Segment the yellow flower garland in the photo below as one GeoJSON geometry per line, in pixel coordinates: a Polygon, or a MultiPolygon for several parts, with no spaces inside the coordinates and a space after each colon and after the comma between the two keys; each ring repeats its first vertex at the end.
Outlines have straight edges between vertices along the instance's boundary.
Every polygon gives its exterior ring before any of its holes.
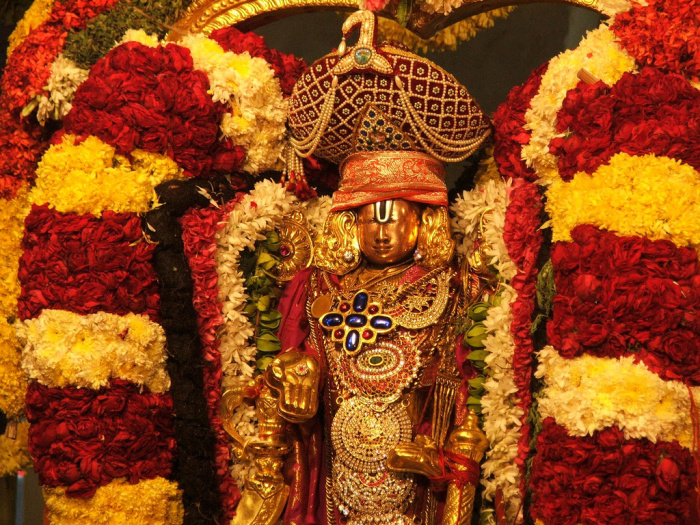
{"type": "Polygon", "coordinates": [[[9,419],[15,419],[21,417],[24,411],[24,400],[27,384],[27,379],[20,365],[21,361],[20,345],[15,334],[15,328],[6,321],[4,317],[0,317],[0,409],[6,414],[9,419]]]}
{"type": "Polygon", "coordinates": [[[700,223],[697,219],[700,215],[700,173],[691,167],[676,160],[653,155],[635,156],[619,153],[593,174],[577,173],[569,183],[557,180],[548,188],[546,208],[552,220],[553,241],[571,241],[570,231],[577,225],[589,224],[624,235],[646,236],[651,239],[667,239],[679,246],[700,246],[700,223]]]}
{"type": "Polygon", "coordinates": [[[395,41],[401,43],[416,52],[456,50],[458,44],[471,39],[482,29],[493,27],[496,18],[506,18],[515,7],[505,7],[476,15],[458,22],[442,30],[429,39],[424,39],[404,28],[396,21],[384,18],[378,18],[379,26],[379,34],[378,41],[395,41]]]}
{"type": "Polygon", "coordinates": [[[19,470],[26,469],[32,465],[32,458],[28,451],[28,435],[29,423],[25,421],[18,425],[17,439],[11,439],[6,436],[0,436],[0,477],[16,475],[19,470]]]}
{"type": "Polygon", "coordinates": [[[605,24],[588,33],[576,49],[563,52],[552,59],[542,79],[539,91],[532,99],[530,107],[525,116],[526,123],[524,127],[532,132],[530,142],[522,148],[522,158],[535,169],[542,183],[548,184],[559,178],[556,157],[549,152],[548,146],[551,139],[557,136],[556,123],[556,116],[562,105],[568,91],[576,87],[579,82],[578,74],[581,69],[585,69],[595,77],[610,85],[614,85],[625,72],[634,71],[637,67],[635,60],[619,45],[613,32],[605,24]]]}
{"type": "Polygon", "coordinates": [[[168,481],[163,478],[150,479],[132,485],[123,480],[117,480],[105,486],[98,488],[94,496],[88,499],[65,497],[65,488],[44,489],[44,497],[49,523],[53,525],[74,525],[78,523],[82,525],[177,525],[183,523],[184,515],[180,492],[175,482],[168,481]]]}
{"type": "MultiPolygon", "coordinates": [[[[624,432],[626,438],[646,438],[654,442],[677,440],[683,447],[692,448],[693,442],[690,396],[687,387],[681,382],[663,380],[641,363],[635,364],[632,356],[619,359],[594,357],[587,355],[574,359],[563,359],[553,347],[547,346],[539,354],[540,363],[536,376],[544,379],[546,385],[538,406],[542,418],[552,417],[572,435],[579,436],[590,435],[607,427],[616,426],[624,432]]],[[[696,387],[693,391],[695,398],[700,397],[700,388],[696,387]]]]}
{"type": "Polygon", "coordinates": [[[154,188],[162,182],[182,178],[181,171],[173,160],[165,156],[138,150],[133,151],[131,163],[126,157],[115,154],[115,149],[92,135],[78,145],[73,135],[65,135],[61,144],[51,146],[42,158],[37,169],[36,187],[31,191],[30,202],[37,204],[48,203],[60,213],[89,213],[99,217],[103,211],[143,213],[149,210],[154,196],[154,188]]]}
{"type": "Polygon", "coordinates": [[[55,0],[35,0],[18,23],[9,38],[9,44],[7,50],[7,56],[9,57],[17,46],[21,44],[24,39],[28,36],[30,32],[43,23],[49,16],[55,0]]]}
{"type": "Polygon", "coordinates": [[[24,230],[24,220],[30,209],[28,201],[28,191],[26,187],[20,190],[15,198],[10,200],[0,199],[0,229],[2,233],[0,237],[0,317],[7,318],[16,316],[17,308],[17,302],[20,292],[20,285],[17,276],[21,254],[21,242],[24,230]]]}
{"type": "Polygon", "coordinates": [[[170,381],[165,369],[166,354],[164,330],[144,316],[133,314],[120,316],[103,312],[87,315],[81,315],[61,310],[44,310],[37,318],[24,321],[18,328],[18,336],[25,345],[21,364],[31,380],[35,379],[48,387],[65,387],[69,385],[96,389],[109,383],[110,378],[121,378],[149,388],[154,392],[163,392],[169,389],[170,381]]]}

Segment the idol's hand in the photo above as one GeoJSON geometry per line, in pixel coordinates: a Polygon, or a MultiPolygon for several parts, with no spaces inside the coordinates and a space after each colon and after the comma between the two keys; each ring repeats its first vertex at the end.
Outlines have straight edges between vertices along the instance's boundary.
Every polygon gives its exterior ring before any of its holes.
{"type": "Polygon", "coordinates": [[[418,434],[413,442],[400,443],[393,450],[389,452],[387,459],[387,465],[389,469],[395,472],[404,472],[422,474],[430,478],[436,477],[442,475],[442,469],[440,465],[438,451],[434,442],[430,437],[418,434]]]}
{"type": "Polygon", "coordinates": [[[318,362],[314,358],[297,351],[289,351],[277,357],[269,366],[265,375],[266,382],[278,398],[277,410],[282,417],[288,421],[295,423],[301,423],[314,416],[318,408],[320,370],[318,362]]]}

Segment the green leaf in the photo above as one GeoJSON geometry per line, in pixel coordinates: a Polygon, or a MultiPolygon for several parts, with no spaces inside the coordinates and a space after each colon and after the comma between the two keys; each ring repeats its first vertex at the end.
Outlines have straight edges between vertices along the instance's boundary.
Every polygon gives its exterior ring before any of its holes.
{"type": "Polygon", "coordinates": [[[470,388],[472,388],[476,389],[481,388],[486,379],[485,376],[480,375],[475,378],[468,381],[470,388]]]}
{"type": "Polygon", "coordinates": [[[467,355],[467,359],[471,360],[472,361],[484,361],[485,359],[489,354],[489,352],[484,350],[476,350],[474,351],[473,351],[467,355]]]}
{"type": "Polygon", "coordinates": [[[405,28],[410,17],[412,10],[412,0],[401,0],[397,8],[397,13],[396,17],[401,26],[405,28]]]}
{"type": "Polygon", "coordinates": [[[267,311],[270,307],[271,303],[271,299],[270,296],[266,295],[265,296],[261,296],[257,302],[257,307],[259,311],[263,312],[267,311]]]}
{"type": "Polygon", "coordinates": [[[256,344],[257,350],[263,353],[275,353],[281,351],[281,343],[279,339],[274,335],[270,333],[267,333],[262,335],[256,339],[256,344]]]}
{"type": "Polygon", "coordinates": [[[481,399],[476,397],[470,396],[469,396],[467,400],[467,404],[470,405],[481,405],[481,399]]]}
{"type": "Polygon", "coordinates": [[[248,316],[252,316],[256,314],[258,310],[256,304],[249,300],[243,310],[243,313],[248,316]]]}
{"type": "Polygon", "coordinates": [[[469,308],[467,315],[475,321],[483,321],[486,319],[489,308],[489,304],[484,302],[480,302],[473,305],[469,308]]]}
{"type": "Polygon", "coordinates": [[[279,251],[281,244],[279,233],[273,230],[266,233],[266,240],[263,244],[264,248],[272,252],[276,252],[279,251]]]}
{"type": "Polygon", "coordinates": [[[256,360],[256,367],[260,372],[264,372],[269,365],[274,359],[273,357],[269,356],[264,356],[256,360]]]}

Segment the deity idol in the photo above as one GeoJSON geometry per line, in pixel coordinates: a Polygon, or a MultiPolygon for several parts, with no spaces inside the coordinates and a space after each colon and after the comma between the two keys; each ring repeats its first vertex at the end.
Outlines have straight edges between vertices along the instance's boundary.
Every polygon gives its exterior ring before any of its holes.
{"type": "Polygon", "coordinates": [[[457,267],[450,230],[444,161],[461,160],[478,148],[489,133],[489,122],[461,84],[437,66],[399,48],[374,43],[375,19],[370,12],[352,14],[343,27],[344,35],[360,25],[360,40],[348,50],[344,39],[338,51],[313,64],[297,84],[292,98],[289,124],[294,148],[287,159],[291,177],[300,177],[300,157],[313,153],[341,164],[341,182],[322,232],[316,239],[313,266],[300,271],[287,286],[278,308],[284,317],[279,332],[284,350],[248,392],[230,392],[224,397],[224,419],[244,395],[257,395],[260,437],[245,447],[255,464],[233,524],[274,523],[284,511],[284,524],[393,525],[470,524],[475,488],[486,443],[473,412],[468,412],[456,352],[456,318],[488,292],[491,282],[481,250],[457,267]]]}

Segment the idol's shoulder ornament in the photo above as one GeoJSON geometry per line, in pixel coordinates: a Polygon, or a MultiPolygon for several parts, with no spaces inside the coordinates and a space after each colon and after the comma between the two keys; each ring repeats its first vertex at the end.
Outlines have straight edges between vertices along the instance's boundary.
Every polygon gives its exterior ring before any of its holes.
{"type": "MultiPolygon", "coordinates": [[[[371,12],[356,12],[346,20],[339,49],[311,65],[298,82],[291,98],[289,118],[290,144],[286,152],[287,176],[292,182],[305,184],[301,159],[311,154],[340,164],[341,182],[323,229],[314,241],[313,266],[298,273],[287,286],[278,308],[285,318],[279,333],[284,351],[248,391],[228,392],[224,398],[224,422],[245,396],[256,397],[261,433],[254,442],[235,444],[238,457],[249,455],[256,467],[249,476],[233,524],[274,524],[284,514],[284,524],[393,525],[470,524],[480,463],[487,445],[475,414],[468,411],[460,390],[466,380],[459,373],[455,320],[495,286],[481,249],[457,268],[454,259],[454,244],[450,231],[444,162],[461,161],[478,149],[490,133],[490,122],[462,85],[440,67],[399,47],[375,42],[376,18],[371,12]],[[345,38],[359,28],[358,43],[348,48],[345,38]]],[[[309,250],[309,238],[298,221],[293,227],[300,250],[309,250]]]]}

